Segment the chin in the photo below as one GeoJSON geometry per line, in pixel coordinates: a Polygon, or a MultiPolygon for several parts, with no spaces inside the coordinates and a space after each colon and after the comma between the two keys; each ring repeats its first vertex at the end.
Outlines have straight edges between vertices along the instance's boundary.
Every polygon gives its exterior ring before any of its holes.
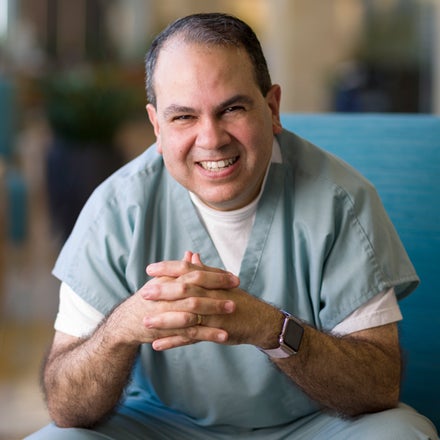
{"type": "Polygon", "coordinates": [[[238,199],[234,198],[235,199],[226,199],[219,201],[220,200],[212,201],[205,201],[204,203],[211,207],[211,208],[223,211],[229,211],[239,209],[243,207],[249,203],[242,199],[238,199]]]}
{"type": "Polygon", "coordinates": [[[252,201],[254,197],[250,194],[243,191],[238,191],[236,190],[232,192],[220,191],[205,192],[201,191],[196,193],[199,199],[204,203],[214,209],[226,211],[233,210],[241,208],[245,206],[252,201]]]}

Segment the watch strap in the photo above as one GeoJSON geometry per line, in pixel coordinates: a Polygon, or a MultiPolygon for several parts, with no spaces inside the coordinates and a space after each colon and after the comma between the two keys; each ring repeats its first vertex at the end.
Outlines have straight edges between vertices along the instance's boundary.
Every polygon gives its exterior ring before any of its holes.
{"type": "MultiPolygon", "coordinates": [[[[280,346],[276,348],[272,349],[264,349],[260,348],[260,350],[267,355],[272,358],[286,358],[291,356],[297,352],[291,350],[284,347],[280,344],[280,346]]],[[[289,319],[293,319],[297,321],[291,314],[283,310],[281,310],[284,316],[283,326],[280,335],[280,343],[286,327],[287,321],[289,319]]]]}
{"type": "Polygon", "coordinates": [[[260,348],[261,351],[267,355],[272,358],[286,358],[291,356],[291,354],[287,353],[280,345],[280,347],[273,349],[262,349],[260,348]]]}

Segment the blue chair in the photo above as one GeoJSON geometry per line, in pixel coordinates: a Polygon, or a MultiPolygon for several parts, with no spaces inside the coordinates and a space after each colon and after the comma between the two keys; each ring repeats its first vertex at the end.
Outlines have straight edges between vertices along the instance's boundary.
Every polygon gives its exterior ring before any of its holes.
{"type": "Polygon", "coordinates": [[[283,126],[344,160],[358,170],[374,184],[380,195],[384,205],[401,238],[421,280],[421,284],[414,293],[400,302],[404,318],[399,327],[405,362],[401,399],[428,417],[440,428],[440,211],[440,118],[427,115],[393,114],[353,114],[334,113],[330,114],[282,114],[283,126]]]}

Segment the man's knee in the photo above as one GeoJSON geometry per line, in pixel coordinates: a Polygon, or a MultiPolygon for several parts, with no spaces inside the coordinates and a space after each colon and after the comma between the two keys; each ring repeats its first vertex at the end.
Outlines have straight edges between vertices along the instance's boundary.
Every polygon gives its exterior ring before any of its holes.
{"type": "Polygon", "coordinates": [[[436,429],[431,421],[410,407],[404,404],[400,404],[399,407],[378,413],[367,415],[354,422],[354,428],[358,424],[359,434],[355,437],[358,439],[384,438],[390,439],[409,440],[438,440],[438,435],[436,429]]]}
{"type": "Polygon", "coordinates": [[[99,440],[108,439],[110,438],[97,432],[84,429],[74,428],[59,428],[52,424],[51,424],[32,434],[23,440],[99,440]]]}

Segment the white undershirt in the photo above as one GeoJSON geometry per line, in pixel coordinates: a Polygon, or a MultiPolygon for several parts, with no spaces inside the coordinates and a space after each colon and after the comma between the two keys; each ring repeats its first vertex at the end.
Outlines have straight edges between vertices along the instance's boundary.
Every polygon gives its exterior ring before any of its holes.
{"type": "MultiPolygon", "coordinates": [[[[238,275],[242,259],[254,221],[258,202],[261,195],[261,191],[259,196],[250,204],[243,208],[233,211],[219,211],[206,206],[195,194],[189,193],[201,220],[209,233],[226,269],[238,275]]],[[[74,336],[83,337],[93,332],[102,320],[104,316],[73,291],[64,281],[60,288],[60,301],[58,313],[54,325],[56,330],[74,336]]],[[[392,288],[375,296],[356,310],[331,330],[335,334],[342,335],[365,329],[374,327],[401,320],[402,317],[393,288],[392,288]]],[[[278,144],[275,139],[271,162],[281,162],[281,154],[278,144]]]]}
{"type": "Polygon", "coordinates": [[[249,237],[254,221],[259,197],[250,204],[240,209],[232,211],[219,211],[206,206],[201,200],[191,193],[190,195],[199,215],[200,219],[206,228],[219,254],[226,269],[238,276],[240,269],[242,259],[248,242],[249,237]]]}
{"type": "MultiPolygon", "coordinates": [[[[192,192],[189,193],[201,221],[206,228],[219,254],[226,269],[238,276],[242,260],[255,218],[258,203],[261,197],[270,166],[266,171],[260,191],[258,195],[251,203],[244,207],[233,211],[220,211],[211,208],[204,203],[192,192]]],[[[282,163],[282,158],[280,149],[277,141],[275,138],[273,145],[270,163],[282,163]]]]}
{"type": "MultiPolygon", "coordinates": [[[[364,304],[333,328],[332,333],[340,336],[394,322],[400,321],[402,317],[393,288],[376,295],[364,304]]],[[[67,284],[63,282],[60,288],[60,300],[58,313],[55,321],[54,328],[58,331],[77,337],[84,337],[92,333],[103,319],[103,315],[74,292],[67,284]]]]}

